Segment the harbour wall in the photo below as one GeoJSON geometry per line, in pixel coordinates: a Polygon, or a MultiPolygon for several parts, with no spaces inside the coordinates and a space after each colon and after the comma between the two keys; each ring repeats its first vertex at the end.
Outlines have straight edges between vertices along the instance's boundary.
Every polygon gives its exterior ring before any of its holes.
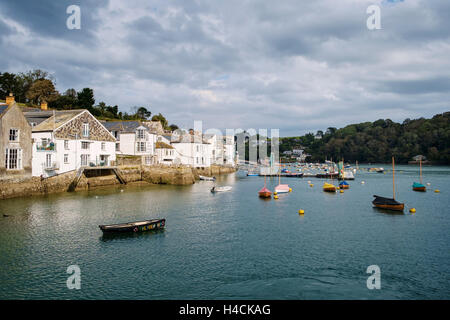
{"type": "MultiPolygon", "coordinates": [[[[199,175],[211,176],[235,172],[236,168],[214,165],[210,167],[201,169],[182,166],[153,166],[128,165],[117,167],[117,171],[126,183],[142,182],[152,184],[161,184],[184,185],[192,184],[199,179],[199,175]]],[[[47,178],[34,177],[25,179],[8,180],[0,181],[0,199],[4,199],[56,193],[67,192],[69,188],[76,176],[76,171],[72,171],[66,173],[47,178]]],[[[114,173],[110,173],[94,176],[91,174],[83,174],[78,182],[74,191],[88,190],[104,186],[119,185],[120,181],[114,173]]]]}

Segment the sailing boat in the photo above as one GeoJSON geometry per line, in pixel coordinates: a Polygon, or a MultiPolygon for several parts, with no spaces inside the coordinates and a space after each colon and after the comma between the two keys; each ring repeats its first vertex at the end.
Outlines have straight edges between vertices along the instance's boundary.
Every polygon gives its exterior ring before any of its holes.
{"type": "Polygon", "coordinates": [[[414,182],[412,187],[413,189],[413,191],[417,191],[424,192],[426,191],[426,188],[424,184],[423,186],[422,179],[422,161],[423,160],[419,159],[420,169],[420,183],[416,182],[414,182]]]}
{"type": "Polygon", "coordinates": [[[281,184],[281,170],[279,170],[279,184],[275,187],[274,191],[278,193],[288,193],[290,189],[288,184],[281,184]]]}
{"type": "MultiPolygon", "coordinates": [[[[337,188],[334,184],[332,184],[325,182],[323,186],[323,191],[326,192],[336,192],[337,188]]],[[[331,180],[332,178],[335,170],[334,166],[334,162],[331,174],[331,180]]]]}
{"type": "Polygon", "coordinates": [[[394,157],[392,157],[393,179],[393,198],[387,198],[375,195],[374,194],[375,199],[372,202],[375,207],[385,209],[397,211],[403,211],[404,209],[404,203],[400,203],[395,200],[395,168],[394,157]]]}
{"type": "Polygon", "coordinates": [[[266,175],[264,175],[264,187],[258,192],[259,196],[259,197],[264,198],[270,198],[272,193],[269,189],[266,188],[266,175]]]}

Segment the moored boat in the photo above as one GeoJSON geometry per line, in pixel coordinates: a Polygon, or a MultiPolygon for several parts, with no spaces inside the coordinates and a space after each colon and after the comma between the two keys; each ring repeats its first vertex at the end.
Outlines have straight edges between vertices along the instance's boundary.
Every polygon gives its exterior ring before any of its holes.
{"type": "Polygon", "coordinates": [[[420,183],[416,182],[414,182],[412,187],[413,189],[413,191],[417,191],[424,192],[426,191],[426,187],[425,186],[422,182],[422,162],[420,158],[419,162],[420,168],[420,183]]]}
{"type": "Polygon", "coordinates": [[[397,211],[402,211],[403,213],[404,207],[404,203],[399,203],[399,202],[395,200],[395,164],[394,157],[392,157],[392,161],[393,183],[393,198],[388,198],[375,195],[374,194],[375,199],[372,202],[373,205],[378,208],[397,211]]]}
{"type": "Polygon", "coordinates": [[[103,225],[99,225],[99,227],[104,233],[121,232],[139,232],[155,230],[162,229],[165,227],[165,219],[153,219],[151,220],[146,220],[142,221],[130,222],[119,224],[103,225]]]}
{"type": "Polygon", "coordinates": [[[214,186],[210,191],[213,193],[220,192],[224,192],[229,191],[233,188],[230,186],[226,186],[218,187],[214,186]]]}
{"type": "Polygon", "coordinates": [[[217,179],[214,177],[210,177],[199,175],[199,179],[201,180],[208,181],[214,181],[217,179]]]}
{"type": "Polygon", "coordinates": [[[349,185],[346,181],[341,181],[339,184],[340,189],[349,189],[350,186],[349,185]]]}
{"type": "Polygon", "coordinates": [[[374,206],[378,208],[391,210],[398,211],[403,211],[404,209],[404,203],[400,203],[394,199],[392,198],[387,198],[375,195],[374,194],[375,199],[372,202],[374,206]]]}
{"type": "Polygon", "coordinates": [[[336,188],[337,189],[335,185],[328,183],[324,183],[323,187],[323,191],[328,192],[336,192],[336,188]]]}
{"type": "Polygon", "coordinates": [[[258,193],[259,197],[264,198],[270,198],[272,194],[272,192],[268,189],[265,187],[263,187],[258,193]]]}

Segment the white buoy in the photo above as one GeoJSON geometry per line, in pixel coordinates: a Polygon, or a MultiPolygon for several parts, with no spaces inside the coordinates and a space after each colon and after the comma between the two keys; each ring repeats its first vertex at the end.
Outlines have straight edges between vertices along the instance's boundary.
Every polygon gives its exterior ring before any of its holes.
{"type": "Polygon", "coordinates": [[[361,184],[365,184],[365,181],[361,181],[361,184]]]}
{"type": "Polygon", "coordinates": [[[427,183],[427,186],[430,186],[431,184],[432,183],[427,183]]]}

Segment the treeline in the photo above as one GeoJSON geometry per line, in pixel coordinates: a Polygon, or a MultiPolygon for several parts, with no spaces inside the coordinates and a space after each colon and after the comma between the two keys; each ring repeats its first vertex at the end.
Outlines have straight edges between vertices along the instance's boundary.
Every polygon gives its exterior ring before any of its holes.
{"type": "Polygon", "coordinates": [[[336,160],[344,159],[351,162],[389,162],[394,155],[397,163],[406,163],[417,155],[423,155],[433,162],[444,164],[450,164],[450,112],[435,115],[432,119],[421,118],[413,120],[407,119],[401,123],[396,123],[389,119],[381,119],[374,122],[367,122],[356,124],[352,124],[340,129],[330,127],[324,132],[319,130],[316,134],[310,133],[300,137],[282,138],[280,142],[280,152],[301,146],[311,157],[306,161],[323,161],[332,158],[336,160]]]}
{"type": "Polygon", "coordinates": [[[103,102],[95,103],[94,90],[90,88],[84,88],[80,91],[70,88],[61,94],[56,90],[55,85],[56,81],[54,77],[45,71],[37,69],[23,73],[0,73],[0,99],[4,99],[9,93],[13,93],[17,102],[32,106],[36,106],[43,102],[47,102],[49,107],[58,110],[87,109],[95,116],[101,119],[108,120],[145,120],[160,121],[164,129],[173,131],[179,127],[174,124],[170,125],[165,117],[160,113],[154,115],[144,106],[134,106],[131,113],[121,112],[117,105],[111,106],[103,102]]]}

